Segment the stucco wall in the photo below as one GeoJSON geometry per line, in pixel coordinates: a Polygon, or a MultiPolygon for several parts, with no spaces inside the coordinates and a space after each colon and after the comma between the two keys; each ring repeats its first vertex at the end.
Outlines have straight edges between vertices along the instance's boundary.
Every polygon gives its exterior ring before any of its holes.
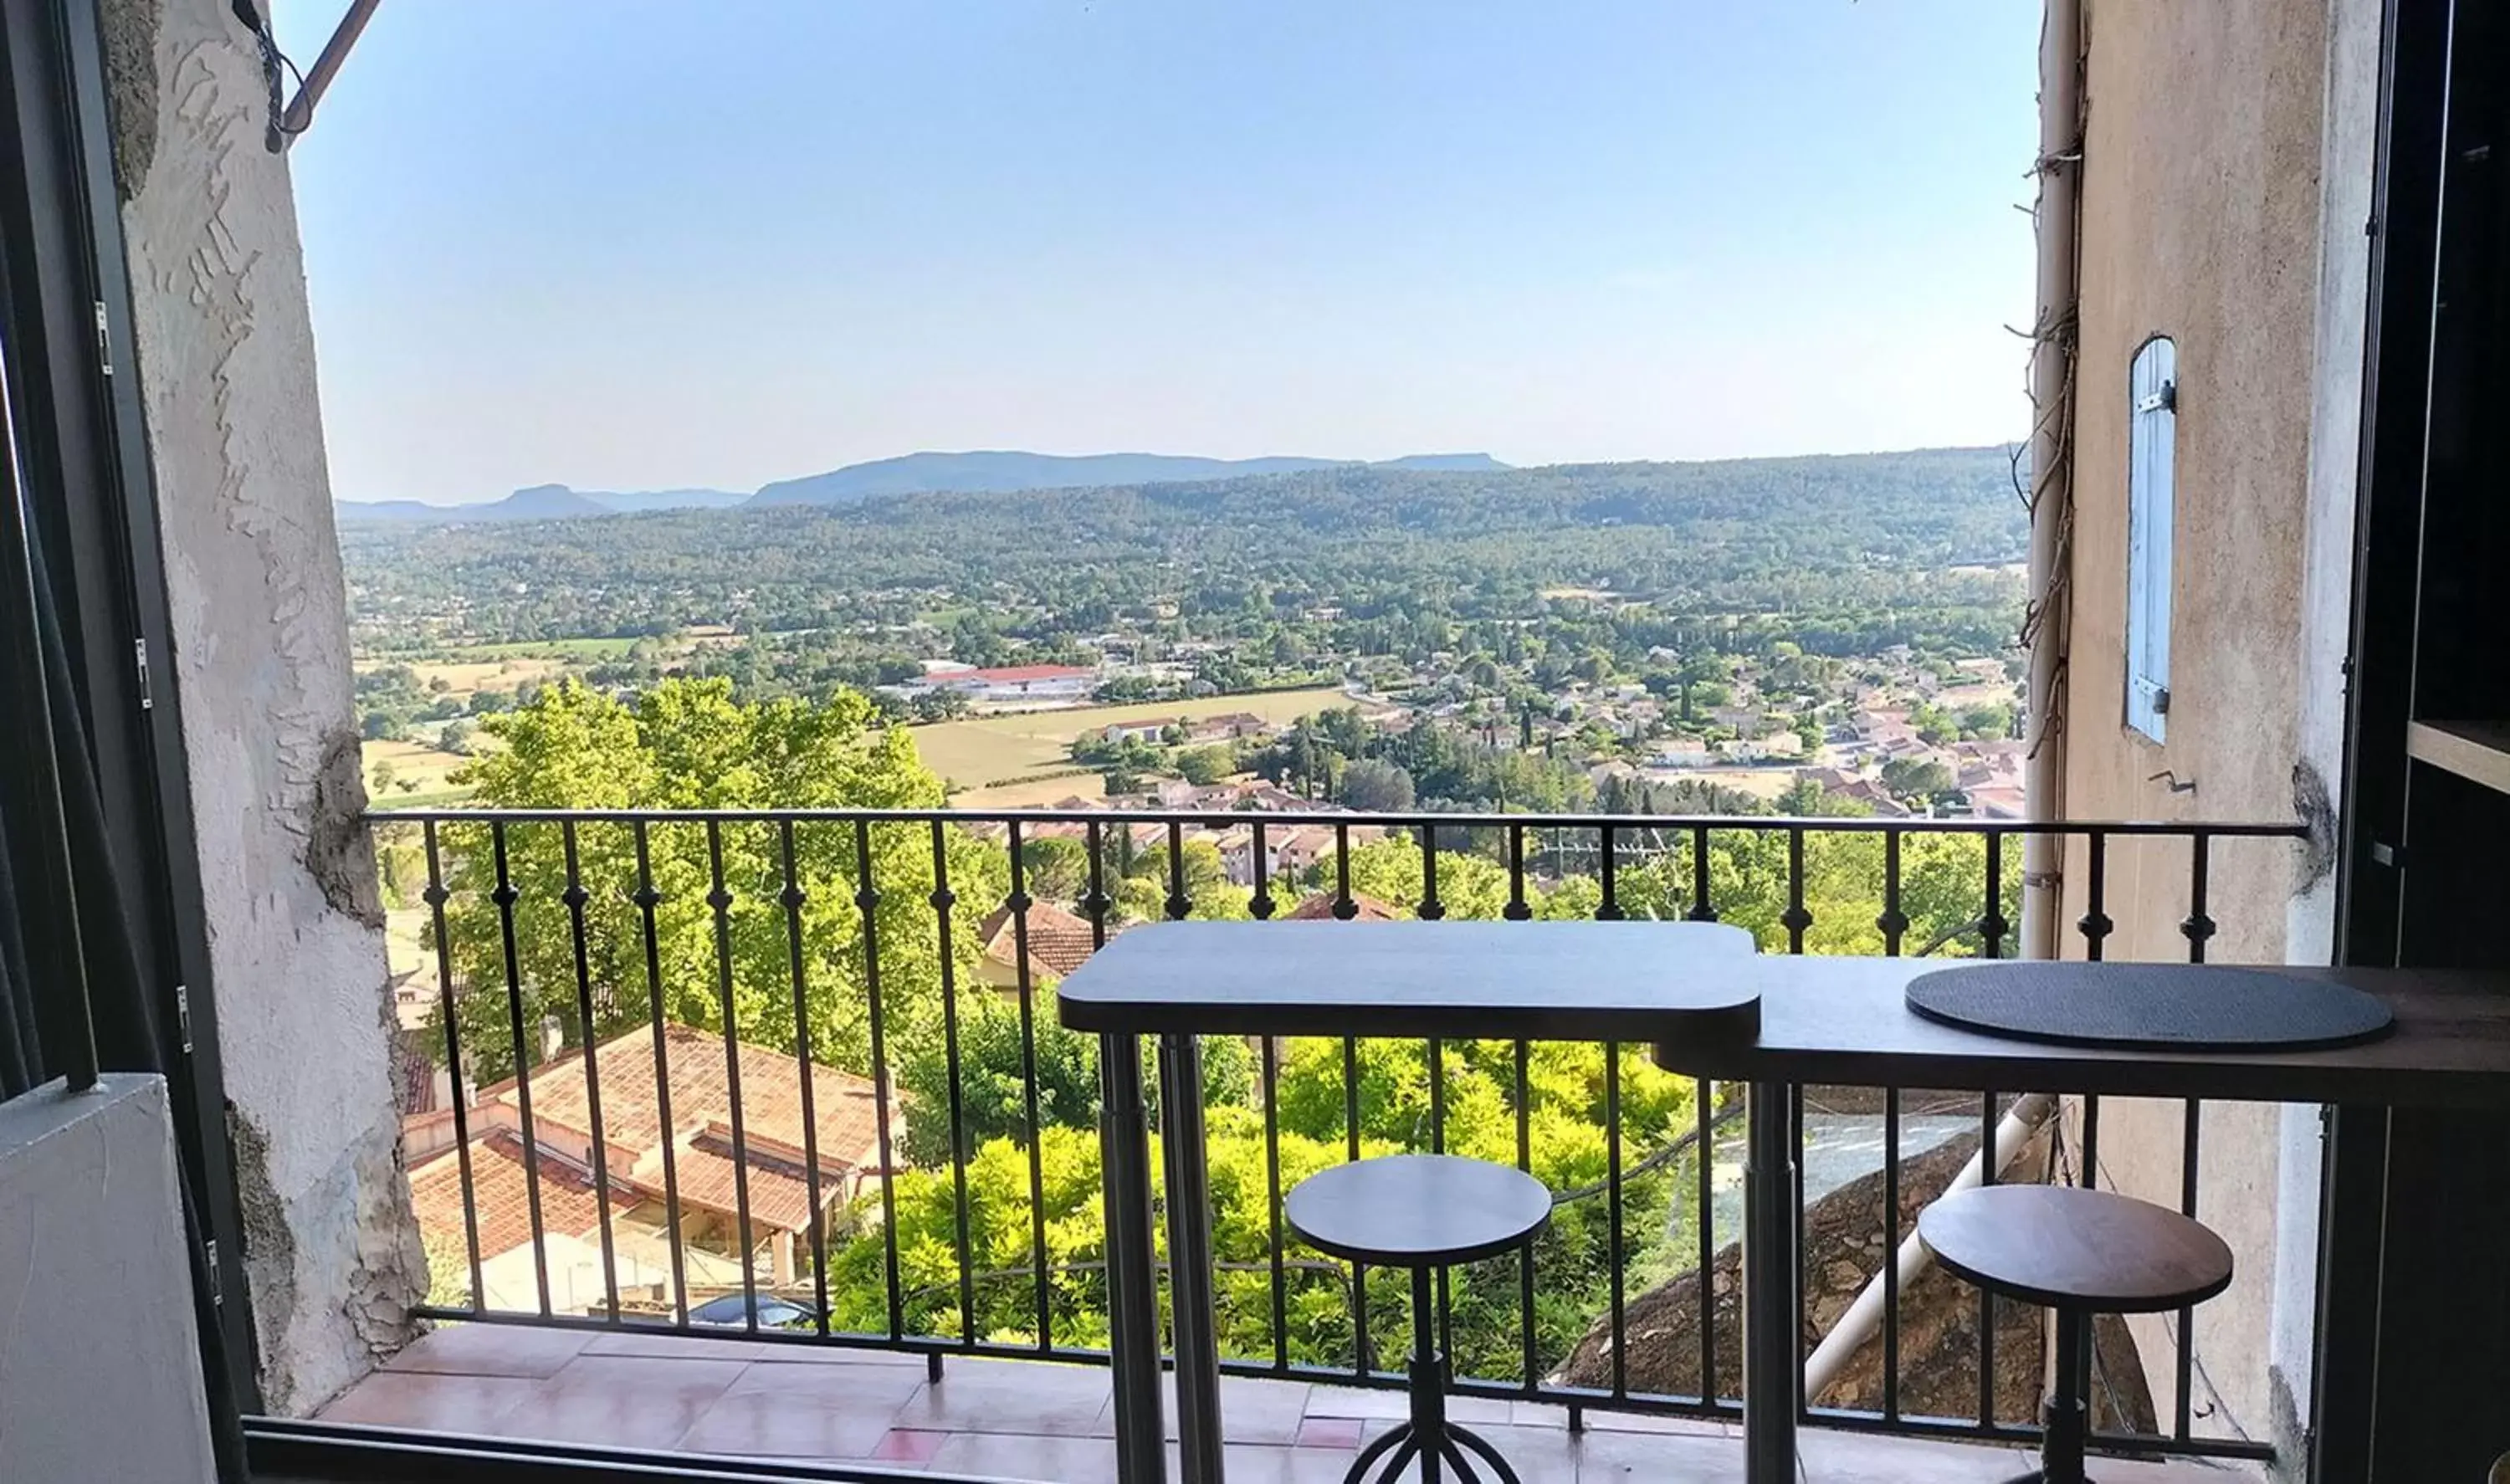
{"type": "Polygon", "coordinates": [[[225,1077],[246,1223],[246,1250],[266,1405],[275,1413],[310,1411],[406,1338],[406,1309],[424,1290],[424,1265],[400,1169],[389,1074],[390,1013],[382,921],[364,831],[342,579],[334,536],[300,247],[285,158],[266,151],[267,95],[255,43],[225,0],[115,0],[105,7],[138,357],[161,514],[225,1077]]]}
{"type": "MultiPolygon", "coordinates": [[[[2308,817],[2332,830],[2325,798],[2339,773],[2363,282],[2378,25],[2377,0],[2087,0],[2088,57],[2067,811],[2077,817],[2286,820],[2308,817]],[[2170,740],[2159,746],[2123,726],[2127,527],[2128,361],[2154,333],[2173,336],[2179,359],[2170,740]],[[2195,790],[2176,793],[2152,777],[2166,771],[2195,790]]],[[[2290,1395],[2304,1395],[2317,1150],[2315,1111],[2214,1103],[2202,1107],[2199,1216],[2222,1232],[2239,1258],[2233,1289],[2196,1312],[2197,1430],[2277,1438],[2293,1428],[2290,1395]]],[[[2217,962],[2326,962],[2332,915],[2315,853],[2293,845],[2222,842],[2214,848],[2207,910],[2220,928],[2208,950],[2217,962]]],[[[2184,958],[2189,877],[2187,846],[2116,849],[2104,909],[2116,922],[2112,958],[2184,958]]],[[[2100,1110],[2105,1183],[2169,1204],[2179,1201],[2184,1105],[2110,1100],[2100,1110]]],[[[2138,1335],[2165,1408],[2178,1340],[2166,1318],[2141,1323],[2138,1335]]],[[[2068,922],[2086,908],[2089,863],[2079,848],[2068,859],[2068,922]]]]}
{"type": "Polygon", "coordinates": [[[165,1085],[156,1076],[110,1074],[91,1091],[69,1095],[57,1082],[0,1105],[0,1479],[57,1484],[216,1484],[176,1177],[176,1158],[165,1085]]]}

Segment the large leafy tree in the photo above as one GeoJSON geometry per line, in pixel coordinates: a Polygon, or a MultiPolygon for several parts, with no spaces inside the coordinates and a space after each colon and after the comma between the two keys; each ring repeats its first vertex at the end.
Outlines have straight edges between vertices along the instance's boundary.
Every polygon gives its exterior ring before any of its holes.
{"type": "MultiPolygon", "coordinates": [[[[675,820],[443,825],[438,834],[451,970],[460,989],[456,1020],[467,1068],[482,1080],[513,1072],[518,1055],[535,1060],[549,1027],[570,1046],[660,1017],[717,1030],[730,1022],[742,1041],[796,1050],[806,1033],[813,1059],[869,1074],[875,995],[889,1061],[938,1034],[945,978],[964,1001],[976,950],[970,928],[1007,893],[1007,862],[954,826],[918,822],[675,820]]],[[[668,679],[628,704],[570,680],[545,688],[529,703],[482,723],[501,744],[465,770],[479,805],[525,809],[742,811],[788,808],[939,809],[944,791],[903,730],[883,725],[863,696],[841,689],[824,702],[737,703],[728,681],[668,679]]]]}

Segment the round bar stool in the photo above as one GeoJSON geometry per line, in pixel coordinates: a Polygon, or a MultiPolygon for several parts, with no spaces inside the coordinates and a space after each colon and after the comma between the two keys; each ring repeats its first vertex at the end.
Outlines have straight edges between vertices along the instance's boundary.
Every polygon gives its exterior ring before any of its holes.
{"type": "Polygon", "coordinates": [[[1365,1160],[1322,1170],[1298,1184],[1285,1198],[1285,1219],[1296,1236],[1329,1255],[1367,1265],[1410,1270],[1414,1339],[1409,1370],[1410,1418],[1363,1448],[1346,1475],[1345,1484],[1360,1484],[1383,1458],[1376,1484],[1392,1484],[1418,1457],[1424,1484],[1438,1484],[1445,1464],[1464,1484],[1479,1484],[1469,1453],[1488,1466],[1501,1484],[1520,1484],[1519,1477],[1488,1441],[1445,1418],[1446,1360],[1437,1351],[1432,1275],[1436,1270],[1522,1249],[1549,1223],[1552,1198],[1543,1184],[1511,1167],[1449,1156],[1401,1155],[1365,1160]]]}
{"type": "Polygon", "coordinates": [[[2055,1315],[2056,1374],[2044,1407],[2041,1468],[2017,1480],[2082,1484],[2089,1416],[2085,1357],[2092,1315],[2168,1312],[2205,1301],[2225,1291],[2232,1276],[2232,1255],[2220,1236],[2180,1212],[2115,1194],[2066,1186],[1997,1185],[1965,1190],[1936,1201],[1919,1214],[1919,1234],[1948,1271],[1989,1292],[2051,1309],[2055,1315]]]}

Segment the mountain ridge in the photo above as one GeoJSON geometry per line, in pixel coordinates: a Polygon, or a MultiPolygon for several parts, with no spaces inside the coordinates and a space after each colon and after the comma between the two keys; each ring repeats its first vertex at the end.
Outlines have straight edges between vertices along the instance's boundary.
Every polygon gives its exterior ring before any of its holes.
{"type": "Polygon", "coordinates": [[[767,483],[751,493],[703,488],[623,492],[580,491],[559,482],[523,487],[499,500],[467,505],[437,505],[414,500],[334,502],[338,518],[372,523],[461,523],[565,518],[660,511],[788,506],[842,506],[886,496],[936,493],[1014,493],[1029,490],[1178,483],[1340,468],[1372,468],[1428,472],[1486,473],[1510,469],[1484,452],[1419,454],[1377,462],[1275,456],[1236,460],[1142,453],[1049,455],[1014,450],[925,451],[767,483]]]}

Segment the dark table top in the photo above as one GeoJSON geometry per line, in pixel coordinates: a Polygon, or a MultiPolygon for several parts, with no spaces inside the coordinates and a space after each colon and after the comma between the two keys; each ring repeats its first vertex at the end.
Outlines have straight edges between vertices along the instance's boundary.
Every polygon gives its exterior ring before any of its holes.
{"type": "MultiPolygon", "coordinates": [[[[1981,1033],[1929,1020],[1905,1008],[1907,981],[1945,966],[1941,960],[1763,956],[1717,971],[1762,996],[1762,1029],[1750,1043],[1711,1046],[1672,1037],[1657,1047],[1658,1061],[1671,1068],[1716,1079],[2304,1102],[2353,1102],[2412,1106],[2510,1106],[2510,975],[2499,971],[2389,969],[2295,969],[2284,971],[2351,985],[2385,1002],[2396,1017],[2393,1032],[2373,1042],[2334,1048],[2184,1051],[2045,1044],[1981,1033]]],[[[2193,997],[2239,966],[2167,966],[2193,997]]],[[[2149,974],[2160,965],[2111,966],[2149,974]]]]}
{"type": "Polygon", "coordinates": [[[1751,934],[1729,925],[1680,922],[1327,922],[1148,924],[1114,939],[1057,986],[1061,1020],[1072,1029],[1104,1033],[1185,1033],[1289,1036],[1480,1037],[1540,1040],[1747,1041],[1758,1024],[1757,986],[1736,970],[1753,962],[1751,934]]]}
{"type": "MultiPolygon", "coordinates": [[[[2387,1002],[2397,1018],[2392,1034],[2363,1045],[2313,1050],[2178,1052],[2031,1043],[1932,1022],[1905,1008],[1907,981],[1947,965],[1945,960],[1756,955],[1750,935],[1730,926],[1688,923],[1182,923],[1151,925],[1115,938],[1058,987],[1062,1022],[1085,1032],[1652,1041],[1668,1068],[1724,1081],[1762,1081],[2277,1101],[2510,1107],[2510,972],[2438,970],[2303,969],[2291,971],[2352,985],[2387,1002]]],[[[2170,966],[2196,996],[2224,970],[2215,966],[2170,966]]]]}

